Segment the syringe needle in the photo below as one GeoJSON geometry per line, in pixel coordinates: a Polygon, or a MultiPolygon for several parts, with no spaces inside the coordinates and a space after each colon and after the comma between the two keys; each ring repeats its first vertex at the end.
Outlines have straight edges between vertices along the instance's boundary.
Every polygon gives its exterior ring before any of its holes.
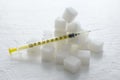
{"type": "Polygon", "coordinates": [[[14,52],[22,50],[29,48],[31,48],[37,46],[43,45],[51,42],[55,42],[61,40],[67,39],[70,38],[74,38],[74,37],[79,35],[81,33],[70,33],[72,34],[65,35],[58,37],[47,40],[33,43],[32,44],[28,44],[23,46],[21,46],[17,48],[9,48],[9,53],[10,55],[14,52]]]}

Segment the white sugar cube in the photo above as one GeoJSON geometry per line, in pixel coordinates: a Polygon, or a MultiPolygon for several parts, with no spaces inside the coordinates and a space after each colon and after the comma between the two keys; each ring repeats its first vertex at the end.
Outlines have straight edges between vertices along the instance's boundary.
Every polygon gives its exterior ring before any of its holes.
{"type": "Polygon", "coordinates": [[[65,43],[65,40],[62,44],[58,42],[56,45],[56,51],[65,51],[70,52],[71,46],[71,44],[69,44],[65,43]]]}
{"type": "Polygon", "coordinates": [[[88,37],[89,33],[84,31],[79,35],[78,43],[79,45],[79,49],[84,50],[88,50],[88,46],[89,38],[88,37]]]}
{"type": "Polygon", "coordinates": [[[79,44],[79,49],[82,50],[88,50],[88,42],[84,42],[84,43],[79,44]]]}
{"type": "MultiPolygon", "coordinates": [[[[71,22],[73,23],[69,23],[67,26],[67,34],[76,33],[81,31],[82,30],[80,26],[77,22],[71,22]]],[[[73,38],[71,38],[67,40],[68,42],[69,43],[74,44],[72,43],[77,43],[79,37],[77,36],[73,38]]]]}
{"type": "Polygon", "coordinates": [[[74,20],[77,15],[78,14],[76,10],[70,7],[68,8],[66,8],[63,14],[63,18],[68,22],[70,22],[74,20]]]}
{"type": "Polygon", "coordinates": [[[61,36],[66,35],[66,31],[64,29],[63,31],[55,30],[54,33],[55,38],[56,37],[60,37],[61,36]]]}
{"type": "MultiPolygon", "coordinates": [[[[28,48],[27,51],[27,55],[30,59],[30,57],[33,58],[40,56],[40,46],[35,46],[31,48],[28,48]]],[[[27,44],[33,43],[39,40],[35,39],[33,39],[29,41],[28,40],[27,44]]]]}
{"type": "Polygon", "coordinates": [[[71,49],[71,55],[76,56],[77,56],[77,54],[79,50],[79,44],[72,44],[71,47],[70,51],[71,49]]]}
{"type": "Polygon", "coordinates": [[[90,51],[98,53],[103,51],[103,45],[104,43],[100,41],[96,40],[93,40],[91,39],[88,44],[88,48],[90,51]]]}
{"type": "Polygon", "coordinates": [[[27,55],[30,57],[35,57],[40,56],[40,47],[35,47],[27,49],[27,55]]]}
{"type": "Polygon", "coordinates": [[[88,50],[88,45],[89,39],[83,42],[82,40],[80,44],[79,42],[79,49],[82,50],[88,50]]]}
{"type": "MultiPolygon", "coordinates": [[[[67,39],[63,39],[65,40],[60,40],[56,42],[55,41],[55,46],[57,49],[62,47],[63,44],[66,44],[67,40],[66,42],[67,39]]],[[[57,37],[63,36],[66,35],[66,31],[54,31],[54,36],[57,37]]]]}
{"type": "Polygon", "coordinates": [[[84,30],[82,30],[79,36],[79,43],[83,43],[87,41],[88,41],[89,37],[88,39],[89,34],[90,33],[84,30]]]}
{"type": "Polygon", "coordinates": [[[66,30],[66,21],[62,18],[58,17],[55,21],[55,30],[63,31],[66,30]]]}
{"type": "MultiPolygon", "coordinates": [[[[57,37],[63,36],[66,35],[66,31],[64,30],[65,31],[61,31],[55,30],[54,32],[54,36],[57,37]]],[[[62,45],[66,43],[66,40],[60,40],[56,42],[55,43],[55,47],[58,48],[62,45]]]]}
{"type": "Polygon", "coordinates": [[[60,49],[63,45],[64,44],[66,43],[66,40],[60,40],[56,42],[55,43],[55,47],[56,49],[60,49]]]}
{"type": "Polygon", "coordinates": [[[64,60],[69,54],[65,51],[57,51],[56,54],[56,63],[59,64],[63,64],[64,60]]]}
{"type": "Polygon", "coordinates": [[[70,56],[64,59],[64,68],[68,71],[72,72],[73,73],[78,72],[81,66],[81,62],[79,58],[78,60],[78,58],[73,56],[70,56]]]}
{"type": "Polygon", "coordinates": [[[54,50],[55,50],[53,46],[43,46],[41,49],[41,57],[43,61],[52,61],[54,58],[54,50]]]}
{"type": "Polygon", "coordinates": [[[72,33],[78,32],[82,30],[81,27],[81,25],[77,22],[70,22],[72,23],[68,23],[66,27],[66,31],[72,33]]]}
{"type": "Polygon", "coordinates": [[[88,50],[81,50],[78,52],[78,56],[80,59],[82,64],[85,65],[89,65],[90,59],[90,51],[88,50]]]}

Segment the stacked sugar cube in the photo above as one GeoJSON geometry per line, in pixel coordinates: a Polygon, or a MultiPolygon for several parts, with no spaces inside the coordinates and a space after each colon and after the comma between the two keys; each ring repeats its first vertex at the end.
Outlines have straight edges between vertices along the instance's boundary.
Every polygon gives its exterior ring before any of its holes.
{"type": "MultiPolygon", "coordinates": [[[[90,58],[91,52],[101,52],[103,49],[103,42],[101,42],[97,40],[93,40],[89,38],[88,37],[89,33],[82,29],[80,24],[79,23],[74,21],[74,20],[78,14],[78,12],[74,9],[70,7],[68,8],[66,8],[64,12],[62,17],[60,17],[56,18],[55,22],[55,26],[54,37],[57,37],[65,35],[72,33],[80,32],[82,31],[85,33],[82,33],[78,36],[74,38],[70,39],[63,40],[53,43],[46,44],[40,48],[40,51],[39,50],[38,48],[34,48],[31,50],[28,49],[28,54],[31,53],[36,54],[38,54],[31,51],[36,50],[38,53],[38,50],[41,54],[41,57],[42,61],[49,61],[47,62],[55,61],[56,64],[59,64],[64,65],[65,70],[69,71],[73,73],[78,72],[82,65],[89,66],[90,62],[90,58]]],[[[49,38],[45,38],[45,36],[42,38],[47,39],[49,38]]],[[[33,54],[29,55],[31,56],[33,54]]],[[[51,37],[50,35],[49,37],[51,37]]]]}

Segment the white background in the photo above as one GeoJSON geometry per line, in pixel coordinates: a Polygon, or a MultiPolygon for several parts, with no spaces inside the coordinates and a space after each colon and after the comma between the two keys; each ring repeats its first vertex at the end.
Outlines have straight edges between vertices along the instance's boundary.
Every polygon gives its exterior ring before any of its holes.
{"type": "Polygon", "coordinates": [[[120,80],[120,28],[120,1],[118,0],[0,0],[0,80],[120,80]],[[18,46],[25,43],[28,40],[32,38],[41,38],[43,30],[54,30],[54,21],[58,16],[62,16],[63,10],[67,7],[71,7],[75,8],[78,12],[79,13],[76,19],[76,21],[80,22],[83,28],[92,30],[95,29],[101,29],[101,30],[93,32],[89,35],[100,40],[104,42],[104,52],[99,54],[92,54],[91,59],[91,65],[90,63],[89,69],[79,71],[81,72],[77,74],[71,74],[65,71],[64,71],[63,67],[55,66],[55,64],[49,63],[51,64],[39,63],[31,63],[22,61],[14,60],[11,59],[8,53],[8,48],[18,46]]]}

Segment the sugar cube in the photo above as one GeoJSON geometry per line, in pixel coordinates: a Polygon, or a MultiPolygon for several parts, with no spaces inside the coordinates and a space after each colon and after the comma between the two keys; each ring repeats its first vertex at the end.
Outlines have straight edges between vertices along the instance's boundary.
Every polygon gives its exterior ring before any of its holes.
{"type": "Polygon", "coordinates": [[[93,40],[91,39],[88,43],[88,49],[92,51],[93,52],[94,52],[98,53],[103,51],[103,45],[104,43],[98,40],[93,40]]]}
{"type": "Polygon", "coordinates": [[[66,51],[70,50],[71,46],[70,44],[64,43],[61,48],[62,50],[66,50],[66,51]]]}
{"type": "Polygon", "coordinates": [[[81,66],[81,62],[79,58],[78,60],[78,58],[73,56],[70,56],[64,59],[64,66],[65,70],[66,70],[73,73],[78,72],[81,66]]]}
{"type": "Polygon", "coordinates": [[[82,30],[79,36],[79,41],[80,43],[84,43],[84,42],[88,41],[89,37],[88,39],[89,35],[89,32],[88,32],[84,30],[82,30]]]}
{"type": "MultiPolygon", "coordinates": [[[[64,40],[60,40],[56,42],[55,43],[56,48],[61,48],[62,46],[62,45],[66,44],[67,40],[66,39],[64,40]]],[[[54,33],[55,37],[58,37],[66,35],[66,31],[55,31],[54,33]]]]}
{"type": "Polygon", "coordinates": [[[80,58],[82,64],[85,65],[89,65],[90,59],[90,51],[88,50],[80,50],[78,53],[78,58],[80,58]]]}
{"type": "Polygon", "coordinates": [[[82,50],[89,50],[88,47],[88,42],[83,42],[85,43],[80,43],[79,45],[79,49],[82,50]]]}
{"type": "Polygon", "coordinates": [[[36,46],[38,47],[35,47],[27,49],[27,55],[30,57],[36,57],[40,55],[40,47],[36,46]]]}
{"type": "Polygon", "coordinates": [[[59,64],[63,64],[64,60],[69,54],[65,51],[57,51],[56,54],[56,63],[59,64]]]}
{"type": "Polygon", "coordinates": [[[66,40],[62,40],[55,42],[55,47],[59,49],[60,48],[64,45],[63,44],[67,43],[66,42],[66,40]]]}
{"type": "Polygon", "coordinates": [[[55,21],[55,30],[63,31],[66,30],[66,21],[62,18],[58,17],[55,21]]]}
{"type": "MultiPolygon", "coordinates": [[[[35,47],[29,48],[27,50],[27,56],[33,58],[33,57],[37,57],[40,56],[40,46],[33,46],[35,47]]],[[[28,41],[27,44],[28,44],[38,41],[37,39],[32,39],[28,41]]]]}
{"type": "Polygon", "coordinates": [[[77,54],[79,50],[79,44],[72,44],[71,47],[70,51],[71,49],[71,55],[76,56],[77,56],[77,54]]]}
{"type": "Polygon", "coordinates": [[[63,31],[55,30],[54,33],[55,38],[56,37],[60,37],[61,36],[66,35],[66,31],[64,29],[63,31]]]}
{"type": "Polygon", "coordinates": [[[82,29],[81,30],[81,25],[77,22],[70,22],[72,23],[68,23],[66,27],[66,31],[70,33],[80,32],[82,29]]]}
{"type": "Polygon", "coordinates": [[[89,33],[84,31],[79,35],[78,41],[79,47],[79,49],[84,50],[88,50],[88,46],[89,38],[88,37],[89,33]]]}
{"type": "Polygon", "coordinates": [[[71,7],[67,8],[66,8],[63,14],[63,18],[68,22],[70,22],[74,20],[78,13],[76,10],[71,7]]]}
{"type": "Polygon", "coordinates": [[[54,46],[43,46],[41,49],[41,55],[42,61],[52,61],[54,58],[54,50],[55,52],[54,46]]]}

